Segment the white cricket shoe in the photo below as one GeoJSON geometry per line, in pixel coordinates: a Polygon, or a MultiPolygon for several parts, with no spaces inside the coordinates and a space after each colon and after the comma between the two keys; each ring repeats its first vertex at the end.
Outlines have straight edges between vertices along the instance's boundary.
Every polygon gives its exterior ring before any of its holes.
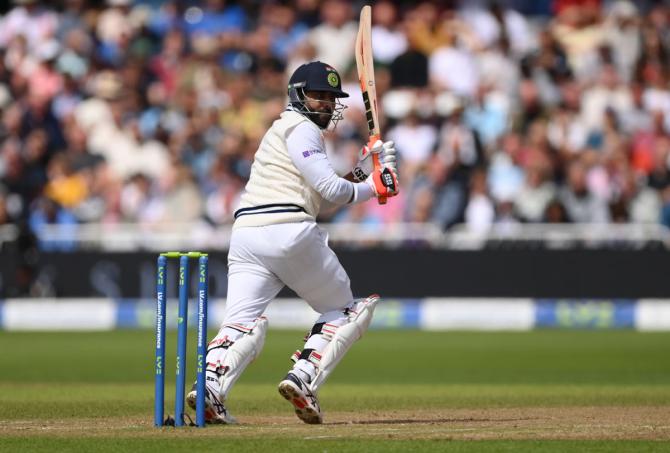
{"type": "Polygon", "coordinates": [[[279,393],[294,406],[296,415],[304,422],[308,424],[321,424],[323,420],[320,407],[316,395],[313,394],[309,387],[309,385],[293,373],[289,372],[285,378],[279,383],[278,388],[279,393]]]}
{"type": "MultiPolygon", "coordinates": [[[[218,393],[219,382],[217,378],[207,376],[206,380],[205,413],[205,421],[209,424],[237,424],[237,419],[230,414],[221,400],[218,393]]],[[[196,388],[196,384],[194,384],[191,390],[186,397],[187,404],[194,410],[196,410],[197,393],[196,388]]]]}

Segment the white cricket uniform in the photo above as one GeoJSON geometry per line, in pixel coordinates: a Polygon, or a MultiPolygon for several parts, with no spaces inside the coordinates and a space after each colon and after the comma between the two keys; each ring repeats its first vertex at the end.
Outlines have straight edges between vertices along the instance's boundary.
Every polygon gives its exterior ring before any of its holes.
{"type": "Polygon", "coordinates": [[[322,313],[341,309],[353,301],[349,278],[333,251],[327,245],[328,235],[316,225],[315,219],[323,200],[338,204],[354,203],[368,200],[375,195],[367,183],[352,183],[336,175],[326,155],[323,134],[317,126],[304,116],[288,109],[275,121],[262,140],[256,153],[249,180],[236,213],[228,258],[229,274],[226,314],[224,324],[248,324],[260,316],[284,285],[290,287],[316,311],[322,313]]]}

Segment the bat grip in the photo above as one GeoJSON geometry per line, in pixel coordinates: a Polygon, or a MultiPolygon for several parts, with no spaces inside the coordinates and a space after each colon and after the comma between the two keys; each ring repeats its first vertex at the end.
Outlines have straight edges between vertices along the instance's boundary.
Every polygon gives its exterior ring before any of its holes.
{"type": "MultiPolygon", "coordinates": [[[[373,165],[375,170],[380,170],[382,166],[381,165],[378,154],[374,154],[372,155],[373,161],[373,165]]],[[[368,144],[368,149],[372,149],[373,144],[379,139],[379,136],[372,136],[369,141],[368,144]]],[[[378,197],[378,202],[381,206],[387,203],[387,197],[383,196],[379,196],[381,197],[378,197]]]]}

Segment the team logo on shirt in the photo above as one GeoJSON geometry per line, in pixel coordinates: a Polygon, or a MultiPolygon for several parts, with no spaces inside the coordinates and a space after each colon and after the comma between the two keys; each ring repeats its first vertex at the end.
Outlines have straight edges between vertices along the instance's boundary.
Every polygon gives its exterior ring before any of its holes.
{"type": "Polygon", "coordinates": [[[337,74],[333,72],[332,72],[330,73],[329,73],[327,78],[329,85],[331,85],[333,87],[337,87],[339,83],[339,78],[337,74]]]}

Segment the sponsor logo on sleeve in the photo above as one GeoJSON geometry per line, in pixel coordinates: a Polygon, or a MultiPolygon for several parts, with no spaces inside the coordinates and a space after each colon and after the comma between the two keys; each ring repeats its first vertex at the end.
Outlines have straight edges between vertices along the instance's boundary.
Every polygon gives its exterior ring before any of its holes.
{"type": "Polygon", "coordinates": [[[307,150],[302,152],[303,157],[305,157],[306,158],[316,154],[324,154],[324,151],[319,149],[314,149],[310,150],[307,150]]]}

